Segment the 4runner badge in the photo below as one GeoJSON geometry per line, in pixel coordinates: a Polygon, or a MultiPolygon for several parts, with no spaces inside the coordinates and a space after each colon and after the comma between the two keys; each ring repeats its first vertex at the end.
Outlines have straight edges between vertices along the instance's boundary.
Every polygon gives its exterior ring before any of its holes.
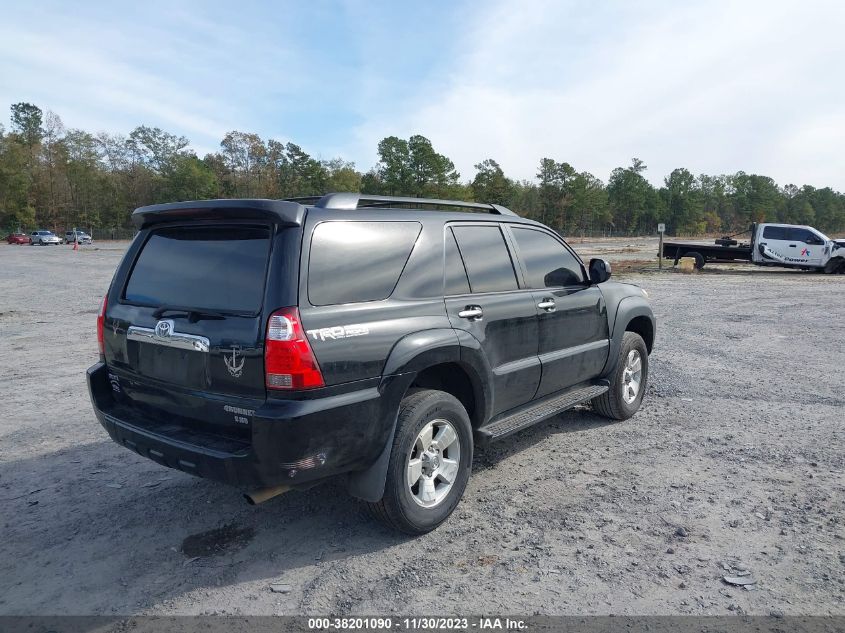
{"type": "Polygon", "coordinates": [[[229,372],[232,377],[237,378],[241,377],[245,359],[239,347],[232,346],[231,351],[224,354],[224,361],[229,372]]]}

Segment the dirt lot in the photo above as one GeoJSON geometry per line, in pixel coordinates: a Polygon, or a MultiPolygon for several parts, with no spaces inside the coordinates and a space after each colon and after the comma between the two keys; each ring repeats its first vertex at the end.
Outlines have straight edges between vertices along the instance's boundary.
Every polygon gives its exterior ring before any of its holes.
{"type": "MultiPolygon", "coordinates": [[[[648,289],[659,323],[650,386],[641,412],[630,421],[613,425],[583,409],[567,413],[478,454],[465,499],[448,523],[416,540],[391,533],[363,515],[359,505],[334,484],[283,496],[256,508],[245,504],[238,491],[160,467],[112,444],[91,413],[83,371],[96,360],[95,314],[124,246],[105,244],[81,249],[0,246],[0,397],[6,413],[0,421],[0,614],[234,613],[238,614],[539,613],[564,614],[845,614],[845,493],[843,427],[845,404],[845,277],[710,266],[700,274],[626,273],[623,277],[648,289]],[[751,590],[729,586],[721,578],[748,570],[756,581],[751,590]],[[288,584],[289,593],[272,593],[270,583],[288,584]]],[[[613,261],[650,257],[652,241],[575,244],[587,257],[600,253],[613,261]]]]}

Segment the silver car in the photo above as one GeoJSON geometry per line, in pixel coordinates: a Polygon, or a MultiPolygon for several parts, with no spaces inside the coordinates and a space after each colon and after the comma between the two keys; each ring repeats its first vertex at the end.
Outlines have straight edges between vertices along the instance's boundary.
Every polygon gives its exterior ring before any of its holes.
{"type": "Polygon", "coordinates": [[[30,233],[30,245],[58,245],[63,243],[62,239],[57,236],[50,231],[44,230],[38,230],[30,233]]]}
{"type": "Polygon", "coordinates": [[[81,244],[88,244],[92,243],[92,237],[87,233],[81,230],[77,229],[75,230],[70,230],[66,231],[65,236],[65,242],[71,245],[75,241],[81,244]]]}

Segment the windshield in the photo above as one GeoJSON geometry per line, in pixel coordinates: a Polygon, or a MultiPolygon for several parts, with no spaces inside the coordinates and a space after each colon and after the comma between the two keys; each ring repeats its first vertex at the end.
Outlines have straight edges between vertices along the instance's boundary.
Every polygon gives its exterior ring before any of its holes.
{"type": "Polygon", "coordinates": [[[154,307],[170,305],[201,309],[256,313],[262,304],[270,243],[270,231],[268,227],[243,226],[216,226],[212,227],[182,227],[158,229],[151,234],[138,257],[126,286],[124,298],[128,302],[154,307]]]}

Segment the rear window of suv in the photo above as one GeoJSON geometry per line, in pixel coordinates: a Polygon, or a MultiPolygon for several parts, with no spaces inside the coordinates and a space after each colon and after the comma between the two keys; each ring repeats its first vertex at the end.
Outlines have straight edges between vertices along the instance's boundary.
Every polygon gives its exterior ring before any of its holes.
{"type": "Polygon", "coordinates": [[[126,286],[124,298],[128,302],[156,307],[167,305],[201,309],[254,313],[259,311],[262,303],[270,243],[270,231],[268,227],[239,226],[217,226],[213,227],[174,227],[157,229],[150,235],[136,261],[126,286]]]}

